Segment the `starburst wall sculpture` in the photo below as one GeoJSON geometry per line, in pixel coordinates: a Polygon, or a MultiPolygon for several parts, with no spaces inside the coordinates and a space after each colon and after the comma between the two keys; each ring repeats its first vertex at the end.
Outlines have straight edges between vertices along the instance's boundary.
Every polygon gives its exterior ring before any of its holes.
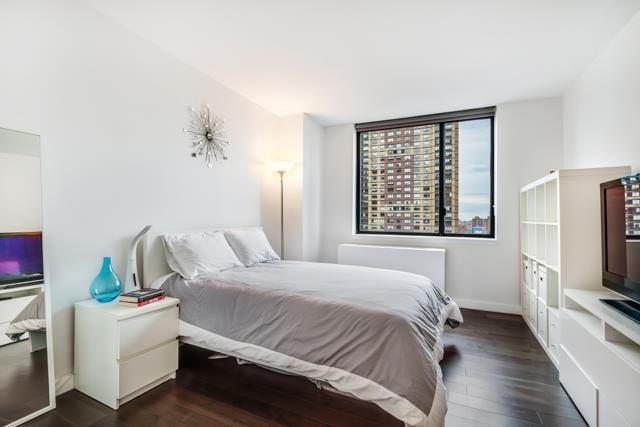
{"type": "Polygon", "coordinates": [[[203,105],[200,109],[190,108],[191,119],[187,128],[183,128],[183,132],[187,133],[190,137],[193,150],[191,154],[192,157],[203,157],[209,168],[213,166],[213,161],[228,160],[225,151],[229,143],[224,129],[225,119],[219,117],[212,113],[209,105],[203,105]]]}

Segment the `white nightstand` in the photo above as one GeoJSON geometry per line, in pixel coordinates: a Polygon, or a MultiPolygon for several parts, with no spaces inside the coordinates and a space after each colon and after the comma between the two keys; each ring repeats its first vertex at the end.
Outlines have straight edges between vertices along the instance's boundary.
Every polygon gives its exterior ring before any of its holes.
{"type": "Polygon", "coordinates": [[[114,409],[162,383],[173,378],[178,367],[178,299],[168,298],[139,308],[124,308],[116,302],[102,303],[92,300],[75,303],[75,357],[74,384],[75,388],[114,409]]]}

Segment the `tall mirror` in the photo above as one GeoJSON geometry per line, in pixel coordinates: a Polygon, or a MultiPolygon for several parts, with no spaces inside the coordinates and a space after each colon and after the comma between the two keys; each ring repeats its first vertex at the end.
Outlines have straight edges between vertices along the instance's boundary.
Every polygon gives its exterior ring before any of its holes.
{"type": "Polygon", "coordinates": [[[50,336],[50,314],[48,292],[44,275],[42,215],[41,152],[39,136],[7,129],[0,128],[0,425],[17,425],[46,411],[54,406],[51,341],[50,336]]]}

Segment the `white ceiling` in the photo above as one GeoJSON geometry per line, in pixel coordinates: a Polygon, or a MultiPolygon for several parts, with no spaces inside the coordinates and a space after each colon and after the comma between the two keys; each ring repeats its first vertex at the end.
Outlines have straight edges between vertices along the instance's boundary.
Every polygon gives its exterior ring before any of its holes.
{"type": "Polygon", "coordinates": [[[375,0],[182,0],[85,0],[94,8],[175,56],[278,115],[307,112],[324,124],[366,121],[486,106],[511,101],[559,95],[588,65],[640,7],[640,0],[375,0]]]}

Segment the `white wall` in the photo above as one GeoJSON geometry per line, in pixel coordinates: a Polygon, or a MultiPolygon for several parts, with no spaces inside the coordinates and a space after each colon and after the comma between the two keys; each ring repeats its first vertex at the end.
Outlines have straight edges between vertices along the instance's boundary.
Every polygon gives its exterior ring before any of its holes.
{"type": "Polygon", "coordinates": [[[564,166],[569,168],[603,166],[631,165],[636,172],[640,172],[640,121],[638,117],[640,110],[640,13],[639,11],[588,68],[571,86],[566,92],[564,98],[564,166]]]}
{"type": "Polygon", "coordinates": [[[38,157],[10,154],[0,152],[0,200],[2,204],[0,211],[0,232],[14,232],[37,231],[42,230],[42,215],[40,161],[38,157]]]}
{"type": "Polygon", "coordinates": [[[11,232],[42,231],[42,194],[40,159],[40,145],[38,136],[0,128],[0,232],[11,232]]]}
{"type": "Polygon", "coordinates": [[[518,223],[519,187],[561,166],[562,144],[561,102],[559,98],[498,105],[496,117],[496,206],[497,238],[493,240],[443,238],[372,236],[356,236],[352,234],[354,218],[354,148],[355,134],[353,125],[344,125],[325,128],[324,154],[325,161],[323,171],[323,215],[321,260],[335,263],[338,243],[365,243],[447,248],[446,280],[448,293],[462,306],[484,309],[519,313],[519,228],[518,223]]]}
{"type": "Polygon", "coordinates": [[[317,261],[320,256],[322,224],[321,210],[322,206],[322,183],[323,153],[323,143],[324,133],[323,128],[309,115],[305,114],[303,120],[303,209],[302,213],[303,217],[302,223],[303,227],[303,260],[308,261],[317,261]]]}
{"type": "MultiPolygon", "coordinates": [[[[323,128],[309,115],[302,113],[281,118],[279,127],[277,153],[271,160],[294,161],[294,168],[284,175],[284,218],[285,240],[285,259],[293,260],[318,261],[320,246],[321,221],[320,208],[321,210],[322,160],[323,128]]],[[[280,236],[274,237],[274,246],[279,253],[280,236]]]]}
{"type": "MultiPolygon", "coordinates": [[[[303,163],[304,157],[303,150],[304,114],[297,114],[281,118],[278,135],[278,143],[277,156],[271,160],[280,161],[294,161],[294,167],[284,175],[284,214],[285,258],[291,260],[303,260],[303,254],[303,178],[303,163]]],[[[280,237],[279,232],[274,242],[276,251],[280,254],[280,237]]],[[[272,175],[278,180],[277,173],[272,175]]],[[[278,231],[280,226],[278,221],[278,231]]]]}
{"type": "Polygon", "coordinates": [[[124,273],[127,240],[147,223],[159,227],[242,226],[264,224],[271,239],[277,232],[277,211],[273,210],[277,180],[264,164],[275,149],[278,118],[103,17],[80,1],[64,0],[58,2],[9,0],[0,3],[0,51],[3,57],[0,72],[0,126],[41,134],[43,168],[45,253],[53,306],[55,367],[57,379],[72,371],[73,353],[72,303],[89,297],[88,288],[99,268],[102,256],[111,255],[118,273],[124,273]],[[213,110],[226,118],[231,142],[227,161],[208,169],[203,161],[192,159],[188,142],[181,129],[187,124],[187,107],[209,102],[213,110]]]}

